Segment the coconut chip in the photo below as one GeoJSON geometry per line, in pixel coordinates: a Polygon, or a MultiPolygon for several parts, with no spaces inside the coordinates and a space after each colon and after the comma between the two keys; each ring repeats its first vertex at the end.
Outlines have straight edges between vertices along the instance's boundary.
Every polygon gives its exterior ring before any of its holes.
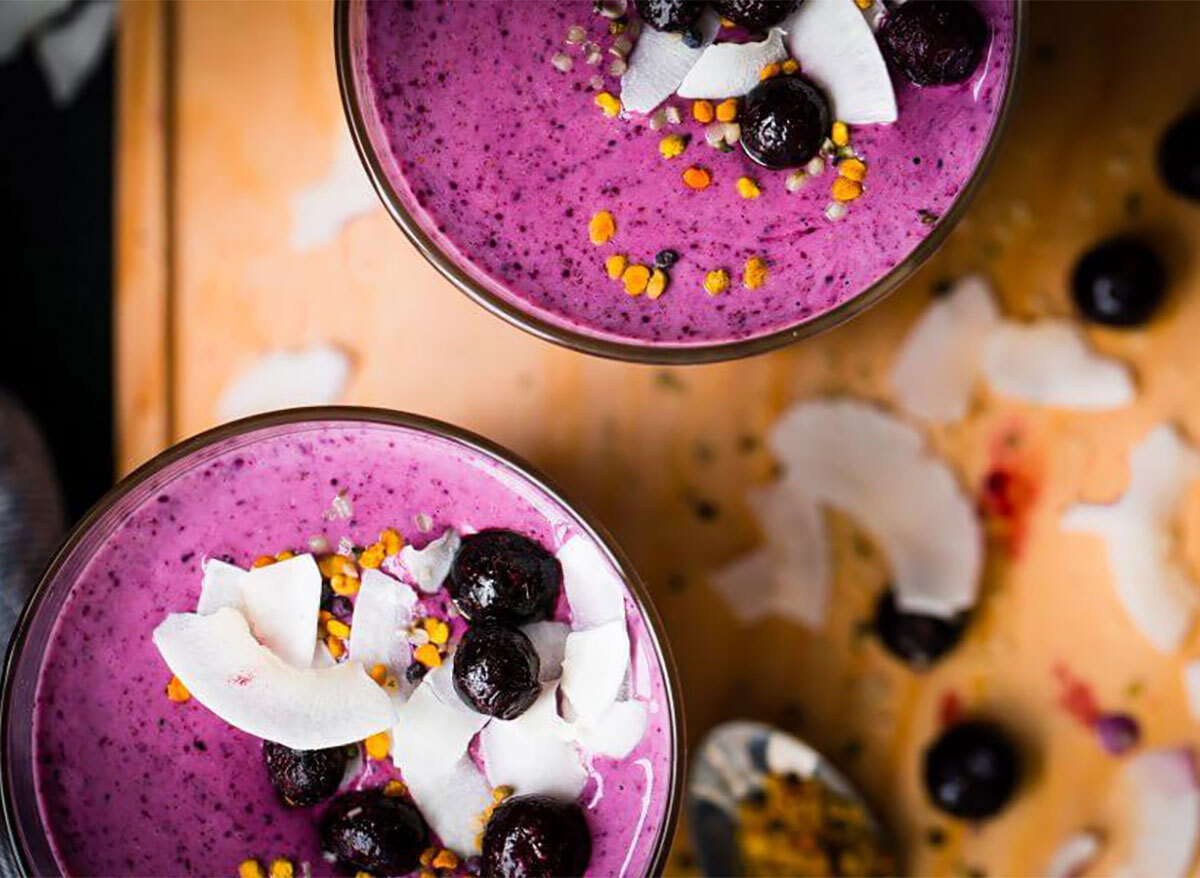
{"type": "Polygon", "coordinates": [[[628,66],[621,80],[621,103],[624,108],[632,112],[649,113],[674,93],[705,51],[703,47],[710,44],[719,29],[719,19],[710,9],[699,18],[698,27],[702,36],[702,45],[699,49],[687,46],[678,34],[671,34],[648,28],[643,30],[628,60],[628,66]]]}
{"type": "Polygon", "coordinates": [[[196,606],[196,614],[208,615],[223,607],[231,607],[240,611],[244,611],[244,603],[241,586],[241,579],[248,571],[217,559],[206,559],[203,563],[203,573],[201,593],[196,606]]]}
{"type": "Polygon", "coordinates": [[[572,615],[571,627],[577,630],[595,627],[625,618],[624,584],[598,546],[585,536],[573,536],[556,553],[563,569],[564,587],[572,615]]]}
{"type": "Polygon", "coordinates": [[[491,790],[482,773],[469,756],[463,756],[447,771],[434,771],[418,762],[403,770],[403,778],[410,794],[428,824],[446,846],[462,855],[468,856],[479,853],[479,839],[484,826],[483,812],[493,803],[491,790]]]}
{"type": "Polygon", "coordinates": [[[583,750],[591,754],[620,759],[626,758],[643,738],[647,723],[647,711],[644,702],[630,699],[615,702],[600,718],[590,723],[581,720],[568,725],[571,734],[583,750]]]}
{"type": "Polygon", "coordinates": [[[910,415],[932,421],[958,421],[967,414],[979,368],[980,352],[988,335],[999,323],[999,314],[986,281],[977,274],[959,280],[950,292],[930,305],[907,333],[892,367],[890,381],[900,408],[910,415]]]}
{"type": "Polygon", "coordinates": [[[1196,585],[1174,550],[1175,525],[1190,483],[1200,476],[1200,454],[1170,425],[1157,426],[1131,450],[1129,460],[1130,478],[1126,491],[1116,502],[1106,505],[1078,504],[1067,509],[1060,522],[1064,530],[1093,533],[1105,539],[1107,557],[1117,596],[1134,623],[1160,652],[1178,650],[1191,627],[1196,607],[1196,585]]]}
{"type": "Polygon", "coordinates": [[[1113,874],[1133,878],[1174,878],[1189,875],[1200,836],[1200,789],[1197,784],[1193,754],[1187,747],[1146,751],[1133,758],[1125,767],[1123,778],[1129,795],[1133,821],[1130,851],[1125,862],[1116,867],[1113,874]]]}
{"type": "Polygon", "coordinates": [[[557,685],[545,684],[539,697],[524,713],[512,720],[492,720],[480,734],[480,748],[489,782],[494,786],[504,785],[511,786],[517,794],[544,794],[567,800],[577,799],[587,779],[587,772],[567,725],[557,713],[557,685]]]}
{"type": "Polygon", "coordinates": [[[1089,348],[1081,331],[1068,321],[1044,320],[1034,324],[1004,323],[989,335],[983,349],[982,371],[994,390],[1001,394],[1036,404],[1083,410],[1111,410],[1129,405],[1135,397],[1135,387],[1129,368],[1121,362],[1095,354],[1089,348]]]}
{"type": "Polygon", "coordinates": [[[348,647],[350,659],[359,662],[368,669],[380,664],[399,677],[410,663],[411,655],[405,635],[411,623],[418,598],[412,588],[375,569],[368,568],[363,571],[360,587],[355,602],[348,647]]]}
{"type": "Polygon", "coordinates": [[[356,662],[348,662],[322,669],[296,669],[255,639],[243,614],[226,606],[207,616],[185,613],[169,615],[153,632],[153,641],[169,668],[197,701],[229,724],[252,735],[296,749],[318,749],[352,744],[393,726],[397,716],[387,695],[356,662]]]}
{"type": "Polygon", "coordinates": [[[769,435],[769,444],[786,470],[784,485],[799,497],[834,507],[851,517],[872,536],[888,557],[898,605],[909,612],[948,618],[975,604],[981,567],[983,539],[975,511],[946,462],[930,453],[916,430],[870,405],[850,400],[831,402],[809,402],[796,405],[780,419],[769,435]]]}
{"type": "Polygon", "coordinates": [[[1083,875],[1089,866],[1096,861],[1102,851],[1102,837],[1092,830],[1080,830],[1067,837],[1059,846],[1051,857],[1045,872],[1047,878],[1078,878],[1083,875]]]}
{"type": "Polygon", "coordinates": [[[571,630],[565,623],[550,621],[542,621],[528,624],[521,629],[530,639],[540,660],[540,682],[556,681],[561,675],[567,637],[571,630]]]}
{"type": "Polygon", "coordinates": [[[321,593],[321,574],[311,553],[248,571],[239,581],[245,608],[245,615],[255,635],[282,660],[297,668],[307,668],[312,665],[316,642],[321,593]]]}
{"type": "Polygon", "coordinates": [[[401,549],[400,560],[420,590],[430,594],[437,592],[441,587],[448,573],[461,544],[459,533],[452,528],[448,528],[440,537],[428,543],[424,548],[419,550],[410,545],[406,545],[401,549]]]}
{"type": "Polygon", "coordinates": [[[780,30],[772,29],[766,38],[760,42],[737,43],[724,43],[709,45],[679,85],[677,93],[680,97],[691,99],[720,99],[744,96],[760,82],[762,69],[770,64],[783,62],[788,57],[780,30]]]}
{"type": "Polygon", "coordinates": [[[594,722],[604,715],[617,699],[624,683],[629,662],[629,639],[623,618],[591,629],[571,631],[566,640],[561,683],[562,691],[573,713],[567,714],[570,719],[580,718],[586,722],[594,722]]]}

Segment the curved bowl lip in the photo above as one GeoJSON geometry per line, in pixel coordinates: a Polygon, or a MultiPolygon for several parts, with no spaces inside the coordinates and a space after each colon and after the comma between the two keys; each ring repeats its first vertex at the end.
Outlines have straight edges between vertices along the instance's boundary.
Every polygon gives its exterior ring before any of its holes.
{"type": "Polygon", "coordinates": [[[834,308],[810,319],[761,335],[736,340],[697,345],[643,344],[576,331],[538,316],[492,293],[471,277],[423,231],[393,189],[371,143],[356,90],[350,39],[351,0],[334,0],[335,62],[343,107],[352,139],[372,184],[389,214],[425,259],[456,288],[492,314],[537,337],[574,350],[616,360],[661,365],[686,365],[719,362],[765,353],[837,327],[886,298],[934,254],[960,220],[986,179],[1009,123],[1019,87],[1028,36],[1028,0],[1014,0],[1013,39],[1004,98],[983,151],[970,176],[948,211],[940,218],[931,233],[875,283],[834,308]]]}
{"type": "MultiPolygon", "coordinates": [[[[468,430],[429,417],[387,409],[358,406],[321,406],[286,409],[247,417],[206,430],[165,449],[126,476],[94,504],[63,540],[28,598],[9,643],[0,684],[0,760],[5,754],[10,733],[10,707],[13,674],[27,637],[31,621],[42,603],[50,583],[87,533],[116,503],[161,470],[217,442],[277,426],[339,422],[356,422],[406,428],[448,440],[500,461],[573,514],[623,577],[650,630],[671,709],[673,761],[667,808],[649,863],[650,874],[662,875],[682,806],[687,754],[684,718],[678,671],[668,643],[664,626],[643,581],[609,532],[587,508],[576,502],[536,467],[494,442],[468,430]]],[[[0,800],[7,843],[25,874],[35,874],[19,838],[9,772],[0,772],[0,800]]]]}

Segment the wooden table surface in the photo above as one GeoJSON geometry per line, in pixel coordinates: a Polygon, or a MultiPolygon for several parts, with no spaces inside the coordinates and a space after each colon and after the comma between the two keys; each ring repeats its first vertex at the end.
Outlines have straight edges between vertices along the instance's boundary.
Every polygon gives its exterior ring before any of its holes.
{"type": "Polygon", "coordinates": [[[609,526],[650,585],[680,667],[691,741],[725,717],[758,717],[793,727],[835,757],[862,786],[905,844],[909,870],[918,874],[1028,874],[1042,869],[1058,839],[1083,825],[1106,826],[1105,794],[1120,763],[1060,708],[1053,668],[1061,662],[1090,682],[1102,703],[1137,713],[1149,744],[1200,743],[1200,728],[1186,714],[1179,669],[1200,647],[1194,635],[1179,656],[1159,656],[1134,630],[1117,604],[1097,542],[1057,530],[1058,513],[1070,501],[1113,497],[1124,486],[1126,449],[1154,423],[1168,418],[1200,438],[1200,406],[1193,404],[1200,368],[1199,210],[1167,195],[1153,173],[1152,150],[1159,132],[1200,90],[1200,3],[1036,3],[1021,102],[989,180],[968,215],[936,257],[888,301],[848,326],[774,354],[724,365],[671,369],[605,362],[542,343],[486,314],[443,281],[376,206],[326,243],[298,250],[289,243],[292,193],[325,177],[345,141],[332,57],[332,15],[328,2],[126,4],[120,38],[117,283],[119,448],[126,471],[175,440],[215,425],[220,390],[265,351],[327,341],[351,353],[354,370],[343,401],[415,411],[466,426],[502,443],[547,471],[609,526]],[[963,424],[930,431],[968,485],[979,485],[995,431],[1017,425],[1043,478],[1025,549],[1017,559],[991,554],[981,610],[965,645],[933,671],[918,676],[888,660],[874,643],[853,635],[887,573],[876,552],[861,553],[849,522],[836,519],[836,603],[826,630],[814,634],[777,619],[744,629],[706,584],[705,573],[757,544],[743,498],[746,487],[767,478],[773,463],[755,442],[787,403],[820,394],[849,393],[889,403],[883,376],[902,336],[938,282],[975,269],[990,275],[1010,316],[1070,314],[1065,280],[1075,256],[1096,238],[1118,230],[1143,231],[1162,246],[1172,270],[1172,300],[1166,315],[1145,332],[1091,332],[1093,344],[1132,363],[1140,382],[1137,403],[1122,412],[1090,415],[1030,408],[988,397],[963,424]],[[1018,730],[1032,767],[1015,805],[982,829],[954,826],[928,809],[917,781],[917,757],[949,692],[974,711],[1001,715],[1018,730]],[[923,840],[931,826],[945,829],[948,841],[936,849],[923,840]],[[697,514],[705,500],[717,515],[697,514]]]}

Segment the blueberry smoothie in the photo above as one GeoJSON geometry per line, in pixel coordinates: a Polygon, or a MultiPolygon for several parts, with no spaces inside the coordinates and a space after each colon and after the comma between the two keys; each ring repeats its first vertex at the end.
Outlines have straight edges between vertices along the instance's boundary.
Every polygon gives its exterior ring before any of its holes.
{"type": "Polygon", "coordinates": [[[405,211],[439,250],[489,294],[551,325],[594,338],[639,346],[709,346],[767,335],[816,319],[882,280],[930,236],[972,180],[1006,101],[1016,39],[1013,0],[922,0],[888,9],[865,0],[724,0],[710,5],[673,0],[541,2],[379,2],[368,0],[361,76],[366,79],[381,171],[405,211]]]}
{"type": "Polygon", "coordinates": [[[399,425],[347,420],[267,427],[206,448],[164,473],[137,507],[120,518],[78,577],[58,615],[38,679],[34,723],[36,785],[41,816],[61,870],[79,875],[292,874],[509,874],[523,862],[519,838],[540,838],[544,866],[560,874],[639,875],[652,868],[673,809],[676,731],[669,685],[653,633],[624,582],[574,513],[505,462],[450,438],[399,425]],[[245,653],[248,671],[228,671],[245,653]]]}

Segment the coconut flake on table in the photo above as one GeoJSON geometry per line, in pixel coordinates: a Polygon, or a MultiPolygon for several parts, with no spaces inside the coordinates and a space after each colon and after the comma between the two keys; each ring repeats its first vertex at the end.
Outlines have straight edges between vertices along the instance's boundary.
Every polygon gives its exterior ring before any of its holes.
{"type": "Polygon", "coordinates": [[[306,668],[312,665],[316,642],[321,593],[322,578],[312,554],[305,554],[248,571],[239,581],[245,608],[245,615],[254,633],[262,643],[283,660],[297,668],[306,668]]]}
{"type": "Polygon", "coordinates": [[[676,93],[681,97],[691,99],[720,99],[744,96],[761,81],[761,71],[770,64],[783,62],[788,57],[780,29],[772,29],[764,40],[758,42],[713,44],[708,46],[680,84],[676,93]]]}
{"type": "Polygon", "coordinates": [[[573,536],[559,549],[557,556],[563,570],[564,587],[572,616],[571,627],[576,630],[591,628],[625,618],[625,585],[605,556],[594,542],[582,536],[573,536]]]}
{"type": "Polygon", "coordinates": [[[701,47],[693,48],[686,45],[679,34],[666,33],[647,27],[643,29],[629,58],[627,68],[621,79],[621,102],[624,109],[639,113],[649,113],[674,93],[704,52],[704,47],[711,43],[720,27],[719,18],[710,10],[705,10],[697,24],[702,37],[701,47]]]}
{"type": "Polygon", "coordinates": [[[1035,404],[1083,410],[1111,410],[1129,405],[1135,399],[1135,386],[1128,366],[1116,360],[1096,354],[1088,347],[1085,337],[1078,327],[1064,320],[1045,320],[1030,324],[1004,323],[989,334],[983,348],[982,371],[992,388],[999,393],[1035,404]]]}
{"type": "Polygon", "coordinates": [[[567,636],[571,633],[569,626],[564,623],[552,621],[541,621],[524,625],[521,630],[529,637],[540,660],[540,669],[539,678],[542,683],[556,680],[561,676],[567,636]]]}
{"type": "Polygon", "coordinates": [[[171,614],[153,631],[153,641],[172,673],[179,679],[198,702],[234,727],[255,736],[296,749],[318,749],[352,744],[394,726],[397,716],[389,697],[356,662],[347,662],[323,669],[299,669],[288,664],[255,638],[243,614],[227,606],[205,616],[187,613],[171,614]]]}
{"type": "Polygon", "coordinates": [[[368,669],[381,664],[398,677],[410,663],[411,653],[405,636],[412,620],[418,597],[411,587],[373,568],[368,568],[363,571],[359,590],[354,605],[348,649],[349,659],[359,662],[368,669]]]}
{"type": "Polygon", "coordinates": [[[1171,878],[1190,874],[1200,836],[1200,789],[1197,784],[1193,752],[1187,748],[1166,748],[1142,752],[1127,763],[1122,775],[1132,814],[1132,838],[1127,859],[1113,870],[1114,875],[1132,878],[1171,878]]]}
{"type": "Polygon", "coordinates": [[[265,411],[307,405],[325,405],[338,402],[342,397],[351,372],[350,357],[337,347],[327,344],[315,344],[304,348],[271,351],[263,355],[225,387],[217,401],[216,412],[224,420],[230,420],[265,411]]]}
{"type": "Polygon", "coordinates": [[[1091,830],[1081,830],[1071,834],[1060,844],[1051,857],[1045,871],[1047,878],[1079,878],[1100,855],[1103,843],[1099,834],[1091,830]]]}
{"type": "Polygon", "coordinates": [[[1176,525],[1188,488],[1200,475],[1200,453],[1184,440],[1172,425],[1158,425],[1129,452],[1130,479],[1125,493],[1112,504],[1077,504],[1067,509],[1060,520],[1063,530],[1092,533],[1104,539],[1109,568],[1118,597],[1133,622],[1159,651],[1171,652],[1179,648],[1192,625],[1197,603],[1196,585],[1175,550],[1176,525]]]}
{"type": "Polygon", "coordinates": [[[494,786],[508,785],[519,795],[543,794],[566,800],[577,799],[586,782],[587,772],[567,725],[557,712],[557,684],[544,684],[537,700],[525,711],[513,720],[493,720],[480,733],[480,748],[489,782],[494,786]]]}
{"type": "Polygon", "coordinates": [[[218,559],[210,559],[203,561],[202,585],[201,593],[196,606],[196,614],[208,615],[223,607],[231,607],[240,611],[244,610],[244,603],[241,586],[241,579],[248,571],[218,559]]]}
{"type": "Polygon", "coordinates": [[[581,719],[588,723],[598,720],[617,700],[624,684],[629,663],[629,639],[623,618],[583,631],[575,630],[567,636],[562,670],[561,687],[571,713],[565,713],[570,720],[581,719]]]}
{"type": "Polygon", "coordinates": [[[802,402],[783,415],[770,432],[769,445],[785,469],[785,488],[847,514],[876,541],[888,558],[898,605],[906,612],[949,618],[975,604],[982,564],[983,538],[975,510],[946,461],[935,455],[913,428],[871,405],[853,400],[802,402]]]}
{"type": "Polygon", "coordinates": [[[946,422],[961,420],[967,413],[979,370],[980,354],[987,337],[999,322],[999,314],[988,284],[980,275],[970,275],[956,282],[950,291],[927,307],[905,336],[890,373],[890,382],[898,404],[906,413],[925,420],[946,422]]]}
{"type": "Polygon", "coordinates": [[[461,545],[461,538],[458,532],[452,528],[448,528],[440,537],[430,542],[422,549],[417,549],[411,545],[406,545],[400,550],[400,561],[419,589],[425,593],[434,594],[441,588],[461,545]]]}
{"type": "Polygon", "coordinates": [[[803,74],[823,88],[830,100],[833,117],[848,124],[890,124],[898,119],[896,99],[888,69],[871,27],[852,0],[806,0],[781,26],[786,35],[787,52],[800,63],[803,74]]]}

